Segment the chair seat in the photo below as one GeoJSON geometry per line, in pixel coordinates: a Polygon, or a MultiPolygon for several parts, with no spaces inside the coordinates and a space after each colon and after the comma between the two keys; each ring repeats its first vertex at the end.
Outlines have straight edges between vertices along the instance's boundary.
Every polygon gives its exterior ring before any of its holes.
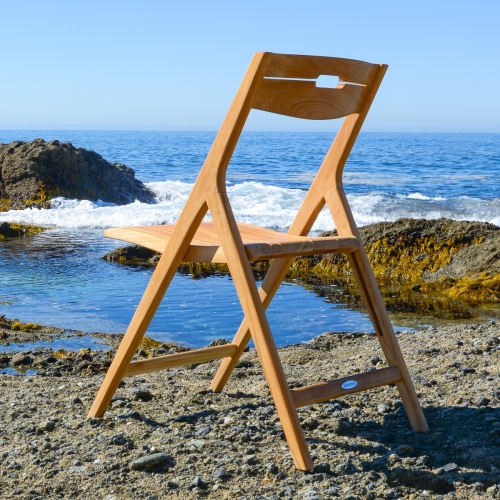
{"type": "MultiPolygon", "coordinates": [[[[357,238],[353,236],[318,237],[298,236],[277,232],[272,230],[246,224],[237,224],[240,232],[249,261],[267,260],[273,258],[336,252],[351,252],[357,250],[360,244],[357,238]]],[[[163,252],[173,232],[175,225],[155,225],[153,226],[143,226],[107,229],[103,234],[107,237],[117,239],[143,246],[158,252],[163,252]]],[[[183,262],[200,262],[223,263],[227,262],[222,248],[220,244],[215,225],[211,222],[205,222],[200,225],[184,258],[183,262]]]]}

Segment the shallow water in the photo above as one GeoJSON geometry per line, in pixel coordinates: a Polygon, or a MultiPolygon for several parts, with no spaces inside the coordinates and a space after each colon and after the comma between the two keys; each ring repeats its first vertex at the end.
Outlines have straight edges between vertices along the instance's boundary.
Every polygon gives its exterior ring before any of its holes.
{"type": "MultiPolygon", "coordinates": [[[[100,231],[87,231],[84,239],[77,231],[53,230],[25,239],[5,243],[0,246],[0,258],[6,271],[0,275],[0,314],[26,322],[33,322],[82,331],[111,333],[124,332],[152,273],[152,268],[122,266],[99,258],[117,244],[102,237],[100,231]]],[[[193,346],[205,345],[215,338],[231,339],[242,319],[241,309],[230,278],[218,275],[195,279],[186,274],[177,274],[147,334],[159,340],[183,342],[193,346]]],[[[295,283],[283,283],[269,310],[270,322],[279,345],[305,341],[328,330],[335,329],[342,331],[370,331],[371,325],[366,315],[330,303],[295,283]]]]}

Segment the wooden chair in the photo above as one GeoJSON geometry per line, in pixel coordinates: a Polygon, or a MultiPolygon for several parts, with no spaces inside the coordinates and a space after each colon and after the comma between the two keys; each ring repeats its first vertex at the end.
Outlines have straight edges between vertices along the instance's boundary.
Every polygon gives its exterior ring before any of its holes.
{"type": "Polygon", "coordinates": [[[177,224],[111,229],[105,232],[106,236],[141,245],[163,253],[90,411],[89,417],[99,417],[104,414],[122,378],[169,368],[218,359],[223,360],[210,388],[220,392],[252,337],[296,467],[303,470],[312,470],[313,464],[296,412],[296,408],[384,385],[396,384],[413,429],[424,433],[428,428],[366,255],[343,189],[342,180],[343,167],[388,66],[340,58],[266,53],[256,53],[202,168],[177,224]],[[295,256],[300,256],[341,251],[346,254],[387,361],[388,367],[328,382],[289,390],[265,312],[295,256]],[[226,190],[226,170],[251,108],[303,119],[322,120],[345,118],[287,234],[235,222],[226,190]],[[181,262],[204,262],[227,263],[244,313],[244,319],[231,344],[131,362],[144,334],[181,262]],[[309,237],[308,233],[325,203],[331,213],[338,235],[333,237],[309,237]],[[250,262],[271,259],[272,264],[259,290],[252,274],[250,262]],[[339,76],[337,88],[320,88],[315,81],[320,75],[339,76]],[[208,211],[214,222],[201,222],[208,211]]]}

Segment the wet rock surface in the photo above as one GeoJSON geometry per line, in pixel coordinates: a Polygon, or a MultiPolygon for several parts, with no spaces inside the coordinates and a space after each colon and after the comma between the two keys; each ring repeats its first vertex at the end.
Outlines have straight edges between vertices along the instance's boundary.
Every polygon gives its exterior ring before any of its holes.
{"type": "Polygon", "coordinates": [[[16,239],[34,235],[44,231],[48,228],[45,227],[26,224],[22,224],[5,222],[0,222],[0,241],[10,239],[16,239]]]}
{"type": "Polygon", "coordinates": [[[48,142],[40,139],[29,142],[16,141],[9,144],[0,144],[0,211],[15,209],[21,210],[29,207],[50,208],[52,198],[60,196],[72,199],[80,199],[94,201],[100,200],[121,205],[131,203],[137,200],[147,203],[155,203],[154,194],[140,181],[136,179],[133,169],[119,163],[111,163],[95,152],[75,147],[69,142],[62,143],[56,140],[48,142]]]}
{"type": "MultiPolygon", "coordinates": [[[[222,393],[214,394],[206,391],[219,363],[213,362],[124,379],[103,419],[86,418],[112,354],[88,349],[64,357],[50,350],[0,354],[0,468],[1,498],[214,498],[288,498],[293,499],[334,498],[365,499],[420,498],[498,498],[500,494],[500,437],[499,364],[500,325],[489,323],[431,328],[397,334],[431,431],[425,434],[412,432],[395,387],[385,387],[297,410],[315,463],[315,471],[306,473],[295,469],[255,351],[246,352],[222,393]],[[20,371],[33,368],[38,373],[28,376],[1,373],[13,368],[20,371]]],[[[384,357],[373,334],[327,333],[306,343],[278,349],[291,387],[318,382],[384,366],[384,357]]],[[[174,347],[152,341],[138,350],[138,358],[170,352],[174,347]]],[[[4,328],[4,333],[12,338],[23,331],[4,328]]]]}
{"type": "MultiPolygon", "coordinates": [[[[360,233],[376,278],[386,297],[398,294],[408,301],[418,302],[419,296],[440,294],[456,304],[456,308],[460,307],[460,302],[474,307],[481,304],[500,303],[500,228],[490,223],[469,221],[456,221],[444,218],[432,220],[403,218],[393,222],[383,222],[360,228],[360,233]]],[[[305,272],[314,273],[321,281],[336,280],[349,285],[353,283],[352,274],[344,256],[336,255],[318,256],[298,260],[295,266],[295,274],[300,275],[305,272]]],[[[394,300],[393,305],[396,309],[398,301],[394,300]]]]}

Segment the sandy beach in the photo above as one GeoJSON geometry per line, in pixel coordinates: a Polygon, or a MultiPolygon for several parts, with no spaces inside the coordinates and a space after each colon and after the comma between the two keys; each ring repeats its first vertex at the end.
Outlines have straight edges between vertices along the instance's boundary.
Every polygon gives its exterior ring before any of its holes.
{"type": "MultiPolygon", "coordinates": [[[[83,350],[74,354],[44,349],[1,355],[0,491],[2,498],[53,498],[154,499],[167,498],[312,499],[329,498],[366,499],[387,498],[500,498],[499,325],[491,322],[441,327],[397,334],[430,427],[430,433],[418,434],[411,430],[395,388],[387,387],[300,409],[299,414],[315,462],[315,471],[308,473],[295,470],[255,352],[246,352],[223,393],[211,394],[206,391],[217,366],[216,362],[125,379],[103,419],[87,419],[88,412],[110,358],[111,352],[83,350]],[[35,375],[13,375],[13,370],[37,370],[35,375]]],[[[307,343],[279,349],[291,387],[355,373],[373,366],[383,366],[383,358],[373,334],[327,333],[307,343]]],[[[4,322],[0,332],[4,342],[50,335],[50,331],[19,332],[4,322]]],[[[172,346],[153,344],[153,348],[140,350],[139,355],[148,356],[171,350],[172,346]]]]}

